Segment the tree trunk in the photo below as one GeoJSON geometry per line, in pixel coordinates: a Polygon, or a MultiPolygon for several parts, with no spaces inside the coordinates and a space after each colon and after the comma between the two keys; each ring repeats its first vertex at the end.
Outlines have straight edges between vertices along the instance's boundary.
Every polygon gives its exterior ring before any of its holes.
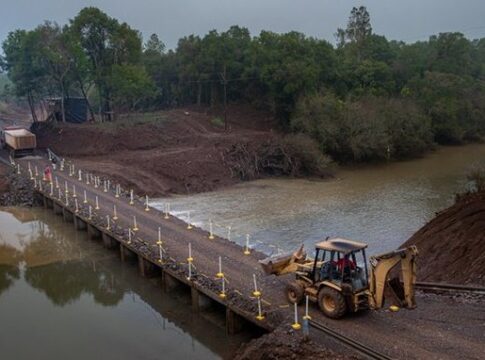
{"type": "Polygon", "coordinates": [[[37,122],[38,120],[36,115],[34,103],[33,98],[31,91],[29,91],[27,97],[28,101],[32,116],[33,122],[37,122]]]}
{"type": "Polygon", "coordinates": [[[90,103],[87,96],[82,80],[78,77],[78,80],[81,92],[86,102],[90,115],[91,121],[94,121],[95,119],[94,112],[90,103]]]}
{"type": "Polygon", "coordinates": [[[61,80],[61,110],[62,122],[64,123],[66,122],[65,111],[65,91],[63,82],[61,80]]]}

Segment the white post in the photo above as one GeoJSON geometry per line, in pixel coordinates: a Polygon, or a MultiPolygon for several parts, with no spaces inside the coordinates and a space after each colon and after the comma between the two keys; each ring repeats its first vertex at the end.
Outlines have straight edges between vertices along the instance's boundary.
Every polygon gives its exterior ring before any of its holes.
{"type": "Polygon", "coordinates": [[[128,236],[129,234],[128,244],[131,244],[132,239],[131,228],[128,228],[128,236]]]}
{"type": "Polygon", "coordinates": [[[60,187],[58,190],[58,197],[60,201],[62,198],[62,193],[60,187]]]}
{"type": "Polygon", "coordinates": [[[82,171],[80,170],[78,170],[78,181],[82,181],[82,171]]]}
{"type": "Polygon", "coordinates": [[[293,322],[292,327],[294,330],[298,330],[302,327],[301,326],[298,321],[297,303],[295,301],[294,306],[294,324],[293,322]]]}
{"type": "Polygon", "coordinates": [[[38,177],[39,175],[37,166],[35,166],[34,170],[35,168],[35,177],[38,177]]]}
{"type": "Polygon", "coordinates": [[[90,176],[87,172],[85,175],[86,179],[86,185],[90,185],[90,180],[89,182],[90,176]]]}
{"type": "Polygon", "coordinates": [[[249,245],[249,239],[250,235],[248,234],[246,234],[246,243],[245,247],[244,252],[245,255],[249,255],[250,254],[249,245]]]}
{"type": "Polygon", "coordinates": [[[94,177],[94,187],[97,188],[98,188],[98,178],[96,177],[94,177]]]}
{"type": "Polygon", "coordinates": [[[68,194],[69,192],[67,181],[65,181],[65,186],[64,190],[65,188],[65,193],[68,194]]]}
{"type": "Polygon", "coordinates": [[[39,180],[39,190],[42,191],[42,182],[43,181],[39,180]]]}
{"type": "Polygon", "coordinates": [[[50,184],[50,196],[53,196],[53,192],[54,186],[52,182],[50,184]]]}
{"type": "Polygon", "coordinates": [[[119,184],[117,184],[115,188],[115,197],[118,198],[120,197],[120,191],[119,184]]]}
{"type": "Polygon", "coordinates": [[[107,193],[108,191],[107,185],[107,181],[105,179],[104,181],[104,188],[103,192],[107,193]]]}
{"type": "Polygon", "coordinates": [[[75,213],[78,213],[79,211],[78,201],[76,197],[75,202],[75,213]]]}
{"type": "Polygon", "coordinates": [[[159,244],[158,242],[159,252],[159,262],[162,263],[163,261],[163,253],[161,241],[159,244]]]}
{"type": "Polygon", "coordinates": [[[146,195],[145,204],[145,211],[148,212],[150,210],[148,205],[149,201],[148,195],[146,195]]]}
{"type": "Polygon", "coordinates": [[[217,274],[216,275],[217,278],[223,278],[224,276],[224,275],[222,271],[222,259],[220,255],[219,258],[219,270],[217,274]]]}
{"type": "Polygon", "coordinates": [[[165,206],[165,217],[163,218],[168,219],[169,219],[170,203],[166,203],[165,206]]]}
{"type": "Polygon", "coordinates": [[[35,179],[34,178],[33,173],[31,169],[27,170],[29,171],[30,179],[31,180],[35,179]]]}
{"type": "Polygon", "coordinates": [[[28,171],[31,172],[31,165],[29,160],[28,165],[28,171]]]}
{"type": "Polygon", "coordinates": [[[20,164],[17,164],[17,174],[20,175],[21,173],[20,168],[20,164]]]}
{"type": "Polygon", "coordinates": [[[89,211],[88,209],[89,215],[88,213],[89,217],[87,218],[91,219],[92,217],[92,207],[93,206],[89,205],[89,211]]]}
{"type": "Polygon", "coordinates": [[[113,205],[113,220],[116,220],[114,221],[118,220],[117,213],[116,205],[113,205]]]}
{"type": "Polygon", "coordinates": [[[72,164],[72,172],[70,176],[74,176],[75,172],[75,166],[76,165],[72,164]]]}
{"type": "Polygon", "coordinates": [[[160,244],[162,243],[161,236],[161,227],[158,227],[158,239],[157,243],[160,244]]]}
{"type": "Polygon", "coordinates": [[[109,230],[110,230],[111,226],[110,225],[110,219],[109,215],[106,215],[107,225],[106,229],[109,230]]]}
{"type": "Polygon", "coordinates": [[[96,194],[95,199],[95,209],[98,210],[100,209],[99,204],[98,197],[96,194]]]}
{"type": "Polygon", "coordinates": [[[83,203],[86,204],[88,203],[87,197],[86,190],[84,190],[84,198],[83,203]]]}
{"type": "Polygon", "coordinates": [[[191,212],[189,209],[188,214],[188,222],[187,229],[190,230],[193,228],[191,222],[191,212]]]}
{"type": "Polygon", "coordinates": [[[130,200],[129,204],[132,205],[134,204],[134,196],[132,188],[130,191],[130,200]]]}
{"type": "Polygon", "coordinates": [[[133,216],[133,231],[135,232],[139,230],[138,226],[137,225],[136,216],[133,216]]]}
{"type": "Polygon", "coordinates": [[[67,192],[66,191],[65,198],[65,203],[66,207],[69,206],[69,197],[67,192]]]}
{"type": "Polygon", "coordinates": [[[76,187],[74,184],[72,187],[73,191],[73,193],[72,197],[75,198],[77,197],[76,191],[76,187]]]}
{"type": "Polygon", "coordinates": [[[225,277],[222,277],[221,279],[221,283],[222,287],[221,292],[219,295],[220,297],[224,299],[226,297],[225,288],[225,277]]]}
{"type": "Polygon", "coordinates": [[[253,296],[258,297],[258,299],[261,295],[261,291],[259,291],[257,285],[256,274],[253,274],[253,279],[254,287],[253,296]]]}
{"type": "Polygon", "coordinates": [[[214,239],[213,230],[213,224],[211,218],[209,221],[209,239],[214,239]]]}
{"type": "Polygon", "coordinates": [[[187,279],[190,280],[191,280],[192,274],[192,265],[193,259],[192,254],[191,243],[189,243],[189,257],[187,259],[188,264],[188,268],[189,274],[187,279]]]}
{"type": "Polygon", "coordinates": [[[311,320],[311,316],[310,318],[308,311],[309,311],[309,297],[310,296],[306,295],[305,310],[305,314],[303,318],[303,319],[307,320],[311,320]]]}
{"type": "Polygon", "coordinates": [[[264,320],[264,317],[262,313],[261,298],[259,297],[257,298],[258,308],[258,316],[257,314],[256,319],[261,320],[259,321],[264,320]]]}
{"type": "Polygon", "coordinates": [[[228,230],[227,234],[227,238],[230,242],[231,240],[231,231],[232,227],[230,226],[228,226],[227,229],[228,230]]]}
{"type": "Polygon", "coordinates": [[[58,178],[56,175],[55,180],[55,184],[57,185],[55,185],[57,189],[61,188],[59,186],[58,178]]]}

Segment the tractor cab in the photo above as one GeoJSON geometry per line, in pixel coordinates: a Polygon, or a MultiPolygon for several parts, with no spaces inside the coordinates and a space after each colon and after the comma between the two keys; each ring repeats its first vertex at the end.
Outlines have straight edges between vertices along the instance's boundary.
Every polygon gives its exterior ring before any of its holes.
{"type": "Polygon", "coordinates": [[[318,283],[323,281],[327,281],[341,287],[345,284],[345,287],[351,287],[352,291],[364,289],[368,286],[368,272],[366,255],[365,250],[368,246],[364,243],[338,238],[327,240],[316,244],[316,253],[313,265],[312,273],[310,275],[313,282],[318,283]]]}

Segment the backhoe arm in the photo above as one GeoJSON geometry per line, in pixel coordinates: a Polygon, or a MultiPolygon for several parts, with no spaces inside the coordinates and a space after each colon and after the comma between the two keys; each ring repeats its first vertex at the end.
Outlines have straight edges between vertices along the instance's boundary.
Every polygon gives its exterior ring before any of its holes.
{"type": "Polygon", "coordinates": [[[369,304],[372,309],[380,309],[384,305],[386,285],[390,286],[392,290],[401,302],[401,306],[408,308],[414,308],[416,305],[414,296],[415,294],[414,286],[416,279],[416,259],[418,252],[414,245],[404,249],[400,249],[392,252],[371,257],[370,261],[371,265],[369,291],[369,304]],[[389,278],[389,272],[400,263],[401,263],[401,269],[402,285],[398,282],[391,282],[389,278]],[[395,288],[399,286],[402,288],[395,288]]]}

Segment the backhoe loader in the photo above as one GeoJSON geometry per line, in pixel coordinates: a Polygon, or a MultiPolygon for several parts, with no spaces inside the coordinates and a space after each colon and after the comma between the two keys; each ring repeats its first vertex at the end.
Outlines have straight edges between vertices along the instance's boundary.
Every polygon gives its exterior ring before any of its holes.
{"type": "Polygon", "coordinates": [[[287,285],[287,297],[290,302],[300,304],[306,295],[311,301],[316,302],[325,315],[331,318],[340,318],[349,312],[355,312],[365,309],[379,309],[384,306],[385,296],[389,296],[392,303],[396,306],[412,309],[416,307],[414,295],[414,287],[416,276],[416,259],[418,252],[415,246],[397,250],[387,253],[370,257],[370,266],[368,266],[365,251],[367,244],[339,238],[322,241],[316,244],[316,254],[314,259],[307,259],[302,247],[293,254],[276,258],[268,258],[260,262],[266,273],[280,275],[295,271],[296,279],[287,285]],[[396,272],[398,263],[401,265],[401,274],[396,277],[391,276],[396,272]]]}

